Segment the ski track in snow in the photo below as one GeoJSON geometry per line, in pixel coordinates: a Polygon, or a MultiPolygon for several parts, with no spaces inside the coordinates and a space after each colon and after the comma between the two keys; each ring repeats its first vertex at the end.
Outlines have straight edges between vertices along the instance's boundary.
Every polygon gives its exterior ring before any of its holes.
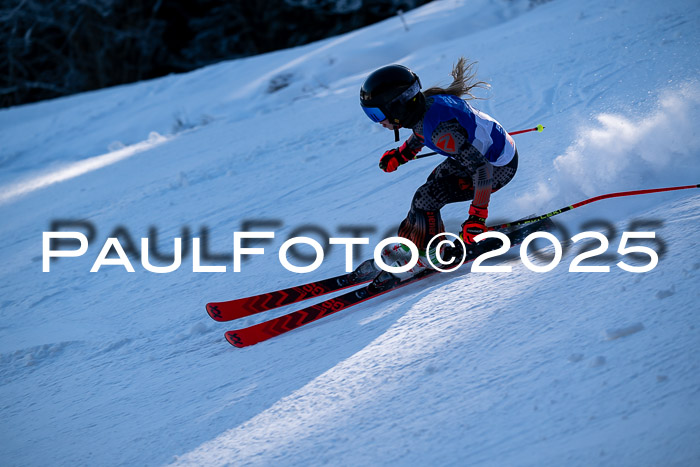
{"type": "MultiPolygon", "coordinates": [[[[526,2],[453,1],[434,2],[406,14],[408,32],[398,17],[348,34],[301,47],[215,65],[193,72],[0,111],[0,211],[3,215],[0,278],[0,454],[2,465],[315,465],[319,464],[400,465],[699,465],[700,401],[698,314],[700,195],[690,191],[604,201],[562,215],[559,221],[572,235],[588,222],[602,220],[616,228],[609,251],[617,250],[620,235],[635,219],[649,222],[667,249],[654,271],[638,275],[617,269],[614,254],[610,273],[568,273],[568,266],[580,247],[572,246],[554,271],[537,275],[512,258],[513,274],[460,274],[430,278],[249,349],[232,349],[222,338],[224,330],[248,326],[291,310],[276,310],[227,324],[211,322],[204,311],[205,302],[240,297],[339,273],[345,257],[336,247],[318,271],[303,277],[283,270],[275,255],[281,244],[300,224],[318,224],[336,236],[343,225],[374,226],[371,246],[403,219],[413,193],[440,159],[417,160],[388,175],[375,168],[380,153],[394,145],[392,135],[366,120],[357,105],[357,88],[370,70],[392,61],[406,64],[420,73],[423,84],[445,83],[452,63],[462,54],[479,61],[479,77],[492,83],[489,99],[475,104],[513,130],[544,123],[545,133],[517,136],[521,162],[516,178],[489,206],[494,222],[552,210],[607,191],[700,183],[699,142],[694,126],[700,116],[698,8],[693,1],[552,1],[531,9],[526,2]],[[190,254],[177,272],[161,275],[145,272],[138,258],[131,258],[135,274],[109,265],[97,273],[88,273],[106,237],[127,232],[135,245],[155,227],[158,252],[171,255],[174,237],[210,232],[210,252],[231,255],[232,232],[249,219],[276,221],[276,238],[239,273],[211,274],[193,274],[190,254]],[[85,257],[51,262],[51,273],[42,273],[41,235],[55,219],[81,219],[97,229],[85,257]]],[[[458,228],[465,206],[448,206],[442,211],[449,230],[458,228]]]]}

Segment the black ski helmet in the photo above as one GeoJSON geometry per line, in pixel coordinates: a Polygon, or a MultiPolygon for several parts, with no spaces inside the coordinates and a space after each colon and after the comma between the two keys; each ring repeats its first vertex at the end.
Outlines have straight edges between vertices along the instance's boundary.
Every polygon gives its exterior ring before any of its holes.
{"type": "Polygon", "coordinates": [[[369,118],[375,122],[379,122],[387,118],[391,124],[406,126],[412,126],[418,120],[415,116],[419,101],[423,102],[419,77],[407,67],[395,64],[382,67],[371,73],[364,82],[360,91],[361,106],[369,118]]]}

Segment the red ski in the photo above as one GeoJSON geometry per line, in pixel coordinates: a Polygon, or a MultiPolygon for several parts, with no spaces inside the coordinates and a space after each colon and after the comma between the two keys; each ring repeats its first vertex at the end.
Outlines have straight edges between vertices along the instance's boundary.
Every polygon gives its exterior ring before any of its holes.
{"type": "MultiPolygon", "coordinates": [[[[234,346],[240,348],[255,344],[285,333],[309,323],[391,291],[433,275],[439,271],[427,269],[423,273],[401,282],[385,272],[380,273],[371,284],[356,290],[348,292],[339,296],[288,314],[249,327],[225,332],[225,339],[234,346]]],[[[540,221],[534,222],[507,234],[511,241],[511,245],[516,245],[522,242],[527,235],[536,231],[549,229],[552,225],[550,218],[540,221]]],[[[482,254],[500,247],[501,242],[495,239],[487,239],[478,245],[474,252],[467,254],[465,263],[473,261],[482,254]]]]}
{"type": "Polygon", "coordinates": [[[274,291],[253,296],[228,301],[207,303],[206,310],[211,318],[217,321],[229,321],[259,313],[351,287],[368,283],[377,275],[378,271],[373,265],[373,260],[363,262],[354,272],[281,290],[274,291]]]}
{"type": "Polygon", "coordinates": [[[311,306],[246,328],[226,332],[225,337],[229,343],[238,348],[253,345],[292,330],[316,320],[363,302],[369,299],[427,277],[438,271],[432,270],[426,270],[424,274],[416,276],[402,282],[398,282],[380,290],[373,288],[372,284],[311,306]]]}

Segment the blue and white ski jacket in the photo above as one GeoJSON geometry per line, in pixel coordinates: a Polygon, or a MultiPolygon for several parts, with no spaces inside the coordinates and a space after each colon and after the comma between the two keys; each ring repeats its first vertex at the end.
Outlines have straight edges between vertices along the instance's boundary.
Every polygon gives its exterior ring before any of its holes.
{"type": "Polygon", "coordinates": [[[439,95],[429,98],[427,109],[423,119],[423,135],[428,135],[432,137],[424,139],[424,145],[446,156],[451,157],[460,149],[456,144],[465,143],[453,134],[451,138],[449,133],[439,132],[441,124],[456,120],[465,131],[468,143],[478,150],[481,155],[494,166],[503,166],[507,164],[513,159],[515,152],[515,145],[512,139],[498,122],[486,114],[472,107],[462,99],[451,95],[439,95]]]}
{"type": "Polygon", "coordinates": [[[490,198],[493,167],[505,166],[513,160],[516,152],[515,142],[499,123],[488,115],[476,109],[458,97],[450,95],[436,95],[426,98],[426,111],[422,119],[413,129],[413,133],[405,144],[417,153],[421,147],[425,146],[456,161],[472,174],[474,190],[474,205],[487,206],[490,198]]]}

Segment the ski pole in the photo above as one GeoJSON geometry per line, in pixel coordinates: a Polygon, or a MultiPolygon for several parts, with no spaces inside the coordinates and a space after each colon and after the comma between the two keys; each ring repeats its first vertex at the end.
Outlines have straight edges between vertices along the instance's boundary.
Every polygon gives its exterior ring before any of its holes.
{"type": "MultiPolygon", "coordinates": [[[[513,132],[509,132],[510,136],[534,131],[541,132],[546,128],[542,125],[540,124],[536,126],[536,127],[528,129],[515,131],[513,132]]],[[[414,157],[414,160],[423,158],[439,154],[439,153],[435,152],[432,152],[428,153],[420,154],[414,157]]]]}
{"type": "Polygon", "coordinates": [[[545,127],[544,126],[540,124],[533,128],[523,130],[519,130],[514,132],[509,133],[511,136],[514,135],[535,131],[542,132],[545,127]]]}
{"type": "Polygon", "coordinates": [[[692,185],[672,187],[630,191],[605,194],[584,200],[540,216],[516,221],[500,225],[487,227],[489,231],[507,228],[539,221],[582,206],[601,200],[618,197],[630,196],[654,193],[696,188],[700,188],[700,184],[692,185]]]}

